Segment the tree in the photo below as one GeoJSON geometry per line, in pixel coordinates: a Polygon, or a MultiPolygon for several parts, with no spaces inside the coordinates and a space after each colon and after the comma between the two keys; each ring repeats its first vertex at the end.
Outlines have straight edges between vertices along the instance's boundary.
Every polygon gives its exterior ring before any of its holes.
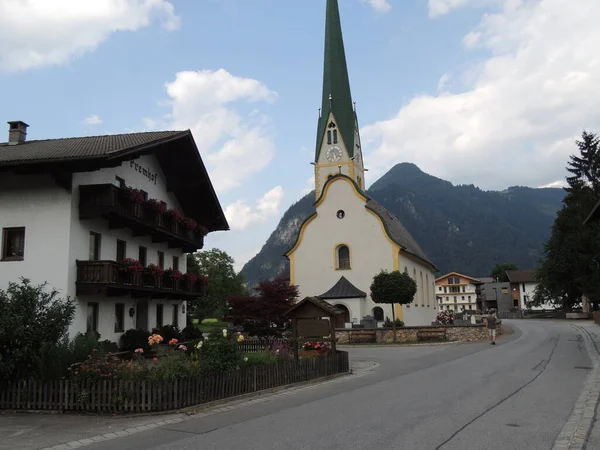
{"type": "Polygon", "coordinates": [[[509,282],[508,276],[506,274],[506,270],[518,270],[517,264],[513,263],[506,263],[502,264],[496,264],[492,270],[490,276],[491,277],[497,280],[497,282],[509,282]]]}
{"type": "Polygon", "coordinates": [[[394,342],[396,342],[396,323],[394,306],[395,302],[403,305],[412,303],[417,290],[417,285],[407,272],[401,273],[398,271],[388,272],[383,270],[374,277],[370,289],[371,298],[375,303],[382,304],[392,304],[392,309],[394,337],[394,342]]]}
{"type": "Polygon", "coordinates": [[[568,186],[562,208],[558,213],[551,230],[551,236],[545,244],[542,259],[536,275],[538,283],[532,304],[552,303],[567,308],[571,308],[579,303],[584,296],[596,305],[600,300],[600,224],[582,224],[600,197],[600,158],[599,139],[595,134],[584,132],[581,141],[576,141],[580,155],[571,155],[567,167],[572,176],[567,177],[568,186]]]}
{"type": "Polygon", "coordinates": [[[238,273],[236,273],[233,266],[234,262],[233,258],[223,251],[218,249],[213,249],[206,251],[202,251],[188,256],[188,271],[208,277],[208,284],[205,293],[199,301],[191,304],[191,313],[195,318],[202,319],[208,317],[213,317],[222,318],[227,312],[227,299],[232,296],[236,296],[245,295],[247,291],[244,282],[243,277],[238,273]]]}
{"type": "Polygon", "coordinates": [[[46,284],[35,286],[31,285],[28,279],[22,278],[20,284],[11,282],[6,291],[0,289],[0,372],[4,378],[10,378],[14,379],[35,376],[41,357],[40,350],[47,344],[54,344],[66,337],[68,327],[75,315],[75,304],[69,299],[65,300],[58,298],[58,291],[54,290],[46,291],[46,284]]]}
{"type": "Polygon", "coordinates": [[[289,284],[286,278],[281,276],[273,280],[260,282],[255,290],[258,295],[250,296],[236,296],[228,299],[229,313],[225,320],[241,328],[251,336],[257,336],[262,342],[272,337],[281,337],[289,321],[284,315],[295,303],[298,297],[298,286],[289,284]]]}

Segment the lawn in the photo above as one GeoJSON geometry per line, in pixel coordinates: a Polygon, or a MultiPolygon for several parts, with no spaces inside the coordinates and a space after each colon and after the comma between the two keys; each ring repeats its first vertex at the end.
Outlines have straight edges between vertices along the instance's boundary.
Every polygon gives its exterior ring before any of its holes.
{"type": "Polygon", "coordinates": [[[200,324],[196,318],[194,321],[194,325],[196,325],[203,333],[207,333],[213,331],[219,331],[229,326],[229,323],[225,322],[222,322],[215,318],[209,318],[203,320],[200,324]]]}

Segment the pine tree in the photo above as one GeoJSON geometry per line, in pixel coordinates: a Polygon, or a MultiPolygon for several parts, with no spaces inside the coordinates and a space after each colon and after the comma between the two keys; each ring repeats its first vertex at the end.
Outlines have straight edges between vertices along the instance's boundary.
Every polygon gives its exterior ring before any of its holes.
{"type": "Polygon", "coordinates": [[[600,224],[582,224],[600,197],[600,140],[595,134],[584,132],[581,141],[577,141],[579,155],[571,155],[566,169],[573,175],[567,178],[567,195],[563,202],[563,208],[559,211],[552,227],[551,236],[545,245],[543,257],[536,276],[539,283],[534,296],[533,304],[553,303],[569,309],[580,302],[582,296],[586,296],[595,304],[600,303],[600,224]]]}

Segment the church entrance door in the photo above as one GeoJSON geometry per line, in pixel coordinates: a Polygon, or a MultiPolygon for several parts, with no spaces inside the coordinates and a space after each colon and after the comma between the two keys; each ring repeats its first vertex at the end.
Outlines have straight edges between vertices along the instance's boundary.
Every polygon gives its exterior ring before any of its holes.
{"type": "Polygon", "coordinates": [[[350,318],[350,313],[348,309],[345,305],[340,304],[336,304],[335,307],[336,307],[342,311],[343,311],[343,314],[337,316],[336,319],[336,328],[344,328],[346,323],[351,321],[350,318]]]}

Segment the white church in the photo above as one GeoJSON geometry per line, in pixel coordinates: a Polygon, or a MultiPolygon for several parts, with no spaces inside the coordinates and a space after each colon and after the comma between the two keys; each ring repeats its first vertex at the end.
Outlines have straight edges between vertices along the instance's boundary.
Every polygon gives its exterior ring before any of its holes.
{"type": "Polygon", "coordinates": [[[357,324],[366,316],[372,316],[379,322],[392,317],[391,305],[375,304],[370,297],[370,286],[374,276],[382,270],[406,270],[416,282],[418,288],[413,303],[405,306],[395,305],[396,316],[408,326],[429,325],[436,318],[435,275],[438,269],[428,258],[415,240],[397,218],[365,193],[364,168],[358,122],[352,100],[344,48],[337,0],[327,0],[323,91],[321,112],[318,124],[316,151],[314,162],[315,170],[316,212],[302,224],[296,241],[286,255],[290,263],[290,282],[299,286],[300,297],[317,296],[340,308],[345,313],[337,325],[341,327],[357,324]]]}

